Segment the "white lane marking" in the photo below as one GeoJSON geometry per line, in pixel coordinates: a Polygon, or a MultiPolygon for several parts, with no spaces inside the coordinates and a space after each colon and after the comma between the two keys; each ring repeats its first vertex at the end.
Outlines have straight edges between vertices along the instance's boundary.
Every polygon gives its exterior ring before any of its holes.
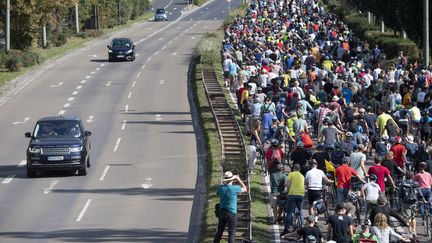
{"type": "Polygon", "coordinates": [[[69,102],[74,100],[74,97],[69,97],[68,100],[69,102]]]}
{"type": "Polygon", "coordinates": [[[174,9],[173,7],[173,10],[177,10],[176,6],[174,9]]]}
{"type": "Polygon", "coordinates": [[[206,26],[205,24],[204,28],[208,28],[207,24],[206,26]]]}
{"type": "Polygon", "coordinates": [[[98,179],[101,181],[103,181],[110,167],[110,165],[107,165],[104,170],[100,178],[98,179]]]}
{"type": "Polygon", "coordinates": [[[155,116],[157,121],[163,120],[162,119],[162,118],[160,114],[156,114],[155,116]]]}
{"type": "Polygon", "coordinates": [[[161,37],[157,39],[159,40],[159,41],[164,39],[161,37]]]}
{"type": "Polygon", "coordinates": [[[178,36],[173,39],[176,40],[179,38],[179,37],[178,36]]]}
{"type": "Polygon", "coordinates": [[[70,103],[66,103],[64,106],[64,108],[66,108],[70,107],[70,103]]]}
{"type": "Polygon", "coordinates": [[[141,74],[141,72],[138,72],[136,76],[138,78],[141,74]]]}
{"type": "Polygon", "coordinates": [[[98,56],[95,54],[93,54],[92,57],[96,58],[98,56]]]}
{"type": "Polygon", "coordinates": [[[154,56],[158,55],[159,53],[159,51],[156,51],[154,54],[154,56]]]}
{"type": "Polygon", "coordinates": [[[51,88],[59,87],[63,85],[63,82],[59,82],[58,84],[50,85],[51,88]]]}
{"type": "Polygon", "coordinates": [[[121,130],[125,130],[127,122],[127,120],[123,120],[122,127],[121,125],[121,130]]]}
{"type": "Polygon", "coordinates": [[[112,81],[109,81],[104,85],[109,86],[112,84],[112,81]]]}
{"type": "Polygon", "coordinates": [[[192,18],[188,19],[191,21],[194,19],[192,18]]]}
{"type": "Polygon", "coordinates": [[[16,121],[12,123],[14,125],[23,124],[29,121],[31,119],[29,117],[25,117],[24,120],[25,121],[20,122],[16,121]]]}
{"type": "Polygon", "coordinates": [[[89,75],[87,75],[86,78],[87,79],[91,78],[91,76],[89,75]]]}
{"type": "Polygon", "coordinates": [[[131,99],[132,93],[133,92],[129,92],[128,97],[128,99],[131,99]]]}
{"type": "Polygon", "coordinates": [[[145,189],[149,189],[153,184],[152,183],[152,178],[146,178],[145,181],[146,182],[140,185],[145,189]]]}
{"type": "Polygon", "coordinates": [[[57,183],[59,182],[58,180],[54,180],[49,184],[51,185],[47,188],[45,188],[43,192],[45,193],[43,194],[49,194],[57,183]]]}
{"type": "Polygon", "coordinates": [[[164,84],[164,80],[160,80],[160,84],[164,84]]]}
{"type": "Polygon", "coordinates": [[[132,87],[134,87],[136,83],[136,82],[135,80],[132,84],[132,87]]]}
{"type": "Polygon", "coordinates": [[[75,88],[78,89],[80,89],[84,86],[80,85],[79,85],[75,88]]]}
{"type": "Polygon", "coordinates": [[[148,62],[153,58],[150,57],[148,58],[147,58],[146,62],[148,62]]]}
{"type": "Polygon", "coordinates": [[[176,53],[175,51],[172,55],[174,56],[178,54],[176,53]]]}
{"type": "Polygon", "coordinates": [[[84,84],[88,81],[84,79],[84,80],[81,81],[80,84],[84,84]]]}
{"type": "Polygon", "coordinates": [[[96,71],[100,70],[100,67],[99,67],[95,69],[98,70],[96,71]]]}
{"type": "Polygon", "coordinates": [[[13,179],[13,178],[17,175],[14,174],[10,175],[2,181],[2,184],[9,184],[13,179]]]}
{"type": "Polygon", "coordinates": [[[140,55],[139,53],[135,53],[136,58],[137,56],[141,56],[140,55]]]}
{"type": "Polygon", "coordinates": [[[76,222],[80,222],[84,216],[86,212],[92,201],[92,199],[88,199],[85,204],[81,211],[76,220],[76,222]]]}
{"type": "Polygon", "coordinates": [[[170,41],[169,40],[168,45],[172,44],[172,41],[170,41]]]}
{"type": "Polygon", "coordinates": [[[215,17],[214,20],[217,20],[217,17],[215,17]]]}
{"type": "Polygon", "coordinates": [[[93,72],[89,73],[92,75],[96,73],[94,70],[93,72]]]}
{"type": "Polygon", "coordinates": [[[221,12],[224,14],[227,12],[223,11],[221,12]]]}
{"type": "Polygon", "coordinates": [[[165,45],[160,49],[164,50],[166,47],[166,45],[165,45]]]}
{"type": "Polygon", "coordinates": [[[73,91],[75,92],[72,92],[73,97],[74,96],[78,94],[80,92],[76,91],[73,91]]]}
{"type": "Polygon", "coordinates": [[[101,67],[105,66],[105,64],[100,64],[100,68],[101,67]]]}
{"type": "Polygon", "coordinates": [[[127,113],[129,110],[129,105],[127,105],[129,104],[125,105],[125,112],[127,113]]]}
{"type": "Polygon", "coordinates": [[[66,111],[67,110],[60,110],[58,114],[59,115],[64,115],[66,111]]]}
{"type": "Polygon", "coordinates": [[[19,162],[18,167],[24,167],[27,163],[27,161],[25,160],[23,160],[19,162]]]}
{"type": "Polygon", "coordinates": [[[179,29],[182,27],[180,26],[178,27],[176,28],[179,29]]]}
{"type": "Polygon", "coordinates": [[[191,39],[195,39],[195,36],[192,36],[191,39]]]}
{"type": "MultiPolygon", "coordinates": [[[[280,243],[280,231],[279,226],[280,225],[276,224],[272,226],[270,226],[272,232],[274,236],[274,242],[276,243],[280,243]]],[[[270,186],[270,181],[268,176],[266,176],[264,177],[265,185],[264,187],[265,191],[269,193],[271,191],[270,186]]],[[[267,205],[267,211],[269,215],[274,217],[270,205],[267,205]]]]}
{"type": "Polygon", "coordinates": [[[117,140],[113,149],[113,152],[116,152],[118,149],[120,144],[121,138],[120,136],[117,140]]]}
{"type": "Polygon", "coordinates": [[[145,63],[143,66],[142,64],[141,70],[145,68],[146,67],[145,63]]]}
{"type": "Polygon", "coordinates": [[[209,10],[208,6],[207,8],[206,6],[206,10],[209,10]]]}
{"type": "Polygon", "coordinates": [[[93,122],[94,116],[92,115],[90,115],[86,121],[88,122],[86,123],[90,123],[93,122]]]}

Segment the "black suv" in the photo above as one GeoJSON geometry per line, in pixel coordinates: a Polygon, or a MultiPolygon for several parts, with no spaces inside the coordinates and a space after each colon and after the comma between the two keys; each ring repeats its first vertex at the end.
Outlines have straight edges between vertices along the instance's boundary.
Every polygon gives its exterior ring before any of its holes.
{"type": "Polygon", "coordinates": [[[56,117],[45,117],[38,120],[34,129],[33,134],[29,132],[25,133],[26,137],[31,138],[27,150],[27,177],[35,177],[38,171],[55,170],[69,170],[73,172],[78,171],[78,175],[86,175],[86,168],[90,166],[90,144],[89,137],[92,132],[85,131],[80,118],[75,116],[60,116],[56,117]]]}
{"type": "Polygon", "coordinates": [[[118,59],[131,61],[135,60],[135,46],[132,41],[128,38],[115,38],[111,41],[110,45],[107,46],[108,50],[108,61],[110,62],[116,60],[120,60],[118,59]]]}

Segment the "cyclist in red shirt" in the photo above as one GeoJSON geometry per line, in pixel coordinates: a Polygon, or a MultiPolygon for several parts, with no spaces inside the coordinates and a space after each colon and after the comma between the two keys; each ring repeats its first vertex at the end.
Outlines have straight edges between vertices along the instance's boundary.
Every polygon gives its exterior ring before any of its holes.
{"type": "Polygon", "coordinates": [[[366,183],[363,178],[360,178],[357,173],[353,168],[348,165],[349,161],[349,158],[344,158],[343,163],[343,164],[336,169],[336,175],[335,175],[337,179],[337,202],[340,203],[345,202],[347,198],[348,193],[351,187],[351,178],[352,176],[356,176],[362,183],[366,183]]]}
{"type": "Polygon", "coordinates": [[[380,186],[381,192],[384,192],[385,190],[385,178],[387,177],[393,188],[395,188],[395,184],[393,179],[391,176],[390,172],[387,168],[387,167],[381,165],[382,159],[380,156],[376,156],[378,157],[375,157],[375,161],[376,165],[369,168],[368,173],[369,175],[373,174],[377,176],[377,180],[376,183],[380,186]]]}
{"type": "Polygon", "coordinates": [[[400,144],[402,140],[400,136],[396,136],[395,138],[396,144],[392,146],[390,150],[393,152],[394,156],[393,160],[397,163],[400,168],[404,169],[404,164],[406,160],[407,149],[406,149],[404,145],[400,144]]]}

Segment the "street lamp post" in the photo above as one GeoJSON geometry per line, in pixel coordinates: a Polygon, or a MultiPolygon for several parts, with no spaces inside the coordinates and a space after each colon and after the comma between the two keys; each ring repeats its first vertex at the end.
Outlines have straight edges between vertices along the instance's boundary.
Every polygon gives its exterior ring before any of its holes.
{"type": "Polygon", "coordinates": [[[227,0],[228,2],[228,16],[230,13],[230,4],[231,0],[227,0]]]}
{"type": "Polygon", "coordinates": [[[5,50],[8,51],[10,50],[10,0],[6,0],[6,41],[5,50]]]}

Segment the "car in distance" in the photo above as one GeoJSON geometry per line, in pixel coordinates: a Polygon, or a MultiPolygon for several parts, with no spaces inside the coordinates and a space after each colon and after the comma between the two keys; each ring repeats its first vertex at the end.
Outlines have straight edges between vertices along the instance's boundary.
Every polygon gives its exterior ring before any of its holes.
{"type": "Polygon", "coordinates": [[[157,9],[156,8],[155,17],[155,21],[167,21],[167,14],[165,9],[161,8],[157,9]]]}
{"type": "Polygon", "coordinates": [[[89,138],[91,136],[91,132],[85,130],[80,118],[75,116],[55,116],[51,117],[45,117],[38,120],[34,128],[33,133],[26,132],[25,137],[30,138],[27,150],[27,177],[35,177],[39,171],[60,170],[68,170],[74,173],[77,171],[79,175],[87,175],[87,169],[90,165],[90,152],[91,146],[89,138]]]}
{"type": "Polygon", "coordinates": [[[108,50],[108,61],[121,60],[126,60],[131,61],[135,60],[135,46],[132,41],[128,38],[115,38],[111,41],[110,45],[107,46],[108,50]]]}

